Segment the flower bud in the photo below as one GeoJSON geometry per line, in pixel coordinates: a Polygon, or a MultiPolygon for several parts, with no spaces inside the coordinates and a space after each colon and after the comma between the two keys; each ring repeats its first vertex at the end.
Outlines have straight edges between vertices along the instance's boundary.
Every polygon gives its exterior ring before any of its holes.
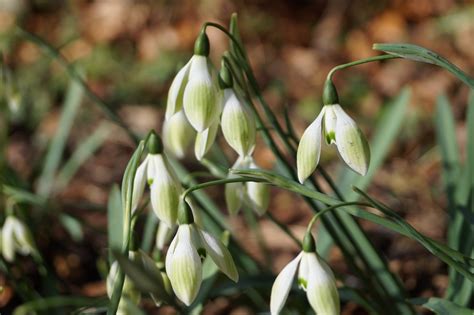
{"type": "Polygon", "coordinates": [[[195,136],[196,132],[190,124],[185,115],[183,111],[179,111],[173,115],[168,119],[164,122],[163,129],[163,138],[165,147],[174,155],[178,158],[183,158],[192,140],[195,136]]]}
{"type": "Polygon", "coordinates": [[[212,146],[215,141],[219,125],[219,121],[217,119],[211,126],[203,131],[197,133],[195,143],[195,156],[200,162],[203,158],[212,146]]]}
{"type": "Polygon", "coordinates": [[[158,227],[156,235],[156,248],[159,250],[163,250],[166,244],[170,241],[173,234],[176,229],[175,228],[171,228],[166,224],[161,221],[160,220],[158,227]]]}
{"type": "Polygon", "coordinates": [[[216,120],[220,113],[218,109],[215,84],[211,75],[207,57],[195,55],[192,58],[189,73],[188,81],[184,91],[183,100],[183,106],[186,116],[193,127],[196,131],[200,132],[210,127],[212,123],[216,120]]]}
{"type": "Polygon", "coordinates": [[[255,119],[247,108],[239,100],[232,89],[224,89],[224,100],[223,111],[221,121],[221,126],[224,137],[229,145],[241,156],[246,156],[252,153],[255,144],[256,132],[255,119]]]}

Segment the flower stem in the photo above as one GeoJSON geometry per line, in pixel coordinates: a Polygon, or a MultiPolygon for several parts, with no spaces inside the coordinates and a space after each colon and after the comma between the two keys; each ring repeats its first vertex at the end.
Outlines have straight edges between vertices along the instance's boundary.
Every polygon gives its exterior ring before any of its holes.
{"type": "Polygon", "coordinates": [[[188,194],[194,191],[206,188],[213,186],[221,185],[230,183],[243,182],[266,182],[265,180],[257,178],[250,178],[239,177],[235,178],[232,178],[220,179],[203,183],[190,187],[183,192],[181,196],[182,200],[186,198],[188,194]]]}
{"type": "Polygon", "coordinates": [[[359,65],[372,62],[390,59],[393,59],[400,58],[399,56],[384,54],[386,55],[381,55],[362,59],[343,64],[339,65],[335,67],[330,70],[327,76],[327,80],[332,80],[333,75],[336,71],[359,65]]]}

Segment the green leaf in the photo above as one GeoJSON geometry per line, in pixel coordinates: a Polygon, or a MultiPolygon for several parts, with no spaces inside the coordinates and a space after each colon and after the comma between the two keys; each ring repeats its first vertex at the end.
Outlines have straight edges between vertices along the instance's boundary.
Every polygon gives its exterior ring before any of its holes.
{"type": "Polygon", "coordinates": [[[45,198],[25,190],[8,185],[3,185],[3,193],[8,196],[12,198],[17,202],[20,203],[24,203],[41,207],[45,206],[46,202],[45,198]]]}
{"type": "Polygon", "coordinates": [[[100,298],[95,298],[68,296],[55,296],[51,297],[36,299],[28,302],[19,306],[14,310],[13,315],[26,315],[35,314],[38,312],[49,310],[60,309],[64,311],[65,308],[76,307],[80,306],[83,307],[92,306],[99,307],[106,304],[106,299],[100,298]]]}
{"type": "Polygon", "coordinates": [[[64,102],[62,112],[60,118],[58,127],[48,149],[44,165],[40,176],[38,180],[38,194],[43,197],[48,197],[50,194],[52,189],[55,176],[60,163],[67,140],[73,124],[74,119],[81,104],[83,91],[81,86],[74,81],[71,81],[64,102]]]}
{"type": "Polygon", "coordinates": [[[80,221],[73,217],[69,215],[63,213],[59,215],[59,219],[62,224],[71,236],[74,241],[79,242],[83,240],[83,230],[80,221]]]}
{"type": "Polygon", "coordinates": [[[140,257],[135,261],[131,260],[117,251],[112,252],[120,267],[138,290],[144,293],[153,294],[160,297],[163,300],[169,301],[170,297],[165,288],[163,279],[159,270],[155,264],[155,270],[149,267],[155,262],[144,253],[141,250],[137,255],[145,257],[140,257]],[[146,265],[141,259],[148,259],[152,260],[151,264],[147,261],[146,265]]]}
{"type": "MultiPolygon", "coordinates": [[[[109,250],[116,250],[120,249],[123,243],[123,207],[122,207],[120,190],[117,184],[114,184],[110,190],[107,208],[108,228],[108,244],[109,250]]],[[[109,263],[112,264],[113,258],[112,253],[113,252],[109,251],[109,263]]]]}
{"type": "Polygon", "coordinates": [[[439,315],[474,315],[474,310],[472,309],[465,308],[448,300],[437,298],[431,297],[433,298],[419,298],[409,299],[409,302],[414,305],[418,305],[430,310],[439,315]]]}
{"type": "Polygon", "coordinates": [[[62,190],[70,181],[77,172],[82,164],[86,161],[95,153],[98,148],[100,148],[106,139],[110,131],[109,123],[103,123],[87,138],[81,142],[68,161],[64,165],[58,174],[55,186],[57,190],[62,190]]]}
{"type": "Polygon", "coordinates": [[[407,59],[436,65],[445,69],[453,74],[472,89],[474,89],[474,79],[446,59],[432,51],[422,47],[413,44],[403,43],[377,43],[373,45],[373,49],[383,51],[389,54],[398,56],[407,59]]]}
{"type": "MultiPolygon", "coordinates": [[[[372,222],[385,227],[418,242],[429,251],[472,281],[474,281],[474,275],[468,268],[474,266],[474,260],[430,238],[423,236],[397,214],[397,212],[388,208],[359,190],[357,191],[372,203],[374,207],[383,212],[388,218],[351,206],[340,207],[346,212],[352,215],[372,222]]],[[[274,185],[317,200],[329,206],[335,205],[341,203],[340,201],[322,193],[313,190],[296,182],[282,176],[265,171],[259,170],[231,170],[234,174],[246,177],[263,179],[274,185]]]]}

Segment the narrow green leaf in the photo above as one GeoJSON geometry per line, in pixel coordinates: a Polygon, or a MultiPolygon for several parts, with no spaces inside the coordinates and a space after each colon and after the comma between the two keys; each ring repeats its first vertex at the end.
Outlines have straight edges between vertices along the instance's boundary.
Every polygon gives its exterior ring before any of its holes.
{"type": "Polygon", "coordinates": [[[472,309],[465,308],[448,300],[443,299],[439,298],[426,298],[417,298],[411,299],[408,301],[414,305],[421,306],[432,311],[436,314],[441,315],[474,315],[474,310],[472,309]]]}
{"type": "Polygon", "coordinates": [[[3,185],[3,193],[8,196],[12,198],[17,202],[20,203],[24,203],[41,207],[45,205],[46,203],[46,199],[40,196],[25,190],[8,185],[3,185]]]}
{"type": "Polygon", "coordinates": [[[109,258],[109,263],[112,264],[113,258],[111,250],[116,250],[120,249],[123,243],[123,209],[121,199],[121,195],[120,190],[117,184],[114,184],[109,192],[109,196],[107,208],[108,228],[108,236],[109,258]]]}
{"type": "MultiPolygon", "coordinates": [[[[162,277],[158,268],[156,266],[156,271],[154,272],[148,268],[145,268],[141,260],[137,261],[131,261],[128,257],[124,256],[118,251],[114,251],[113,253],[120,267],[131,281],[137,289],[144,293],[153,294],[160,297],[163,300],[171,300],[164,286],[164,281],[162,277]]],[[[145,253],[141,252],[137,255],[146,255],[145,253]]]]}
{"type": "Polygon", "coordinates": [[[53,187],[53,182],[62,157],[65,146],[76,115],[82,100],[82,87],[74,81],[71,81],[65,98],[59,122],[58,128],[49,146],[42,172],[38,180],[38,193],[40,196],[47,197],[49,196],[53,187]]]}
{"type": "Polygon", "coordinates": [[[79,242],[83,240],[83,231],[82,226],[79,220],[69,215],[63,213],[59,215],[59,219],[63,226],[68,232],[74,241],[79,242]]]}
{"type": "Polygon", "coordinates": [[[81,142],[68,161],[64,165],[58,174],[55,187],[56,187],[56,190],[60,190],[64,189],[73,177],[77,172],[82,164],[88,160],[102,145],[106,139],[110,131],[109,123],[103,123],[87,138],[82,142],[81,142]]]}
{"type": "Polygon", "coordinates": [[[13,315],[24,315],[35,314],[38,312],[49,310],[60,309],[64,310],[64,308],[76,307],[80,306],[84,307],[89,306],[94,306],[99,307],[106,304],[106,299],[100,298],[95,298],[68,296],[55,296],[51,297],[36,299],[28,302],[19,306],[14,310],[13,315]]]}
{"type": "Polygon", "coordinates": [[[436,65],[445,69],[453,74],[472,89],[474,89],[474,79],[446,59],[432,51],[422,47],[413,44],[403,43],[377,43],[373,45],[373,49],[383,51],[389,54],[398,56],[407,59],[436,65]]]}

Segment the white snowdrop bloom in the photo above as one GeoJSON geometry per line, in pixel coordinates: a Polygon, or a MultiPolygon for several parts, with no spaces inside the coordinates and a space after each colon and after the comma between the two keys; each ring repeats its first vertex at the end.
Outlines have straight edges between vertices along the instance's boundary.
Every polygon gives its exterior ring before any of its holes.
{"type": "Polygon", "coordinates": [[[180,159],[185,156],[186,152],[190,145],[196,134],[195,130],[190,124],[182,110],[172,115],[169,119],[165,120],[163,127],[163,141],[166,148],[175,156],[180,159]]]}
{"type": "MultiPolygon", "coordinates": [[[[236,182],[234,183],[229,183],[225,184],[225,195],[226,205],[229,213],[233,215],[237,214],[242,206],[244,200],[245,194],[245,184],[242,182],[236,182]]],[[[247,169],[250,164],[250,159],[245,157],[239,157],[232,167],[232,169],[247,169]]],[[[228,178],[237,178],[238,176],[229,173],[228,178]]]]}
{"type": "Polygon", "coordinates": [[[1,242],[2,242],[1,246],[2,254],[6,261],[11,262],[15,261],[15,252],[25,256],[33,253],[35,249],[34,244],[33,238],[30,231],[26,225],[21,221],[12,215],[8,215],[5,220],[4,224],[1,230],[1,242]]]}
{"type": "Polygon", "coordinates": [[[223,110],[221,120],[221,126],[224,137],[229,145],[241,156],[247,156],[251,154],[255,146],[256,130],[255,118],[246,105],[239,100],[232,88],[227,88],[223,90],[223,110]]]}
{"type": "Polygon", "coordinates": [[[369,146],[365,137],[354,121],[346,113],[338,103],[331,105],[325,105],[317,117],[304,132],[299,144],[297,152],[297,161],[298,179],[302,183],[313,173],[319,162],[323,135],[328,144],[334,144],[337,148],[339,154],[346,164],[353,170],[361,175],[366,175],[370,160],[370,153],[369,146]]]}
{"type": "Polygon", "coordinates": [[[201,258],[210,257],[220,270],[232,280],[238,282],[238,273],[234,262],[230,253],[224,244],[219,240],[196,225],[190,208],[186,203],[180,210],[179,226],[176,234],[168,250],[165,263],[166,271],[175,295],[184,303],[189,306],[195,299],[199,291],[202,281],[202,263],[201,258]]]}
{"type": "Polygon", "coordinates": [[[172,167],[169,163],[163,150],[161,141],[155,133],[151,134],[148,144],[148,149],[149,153],[145,159],[138,168],[134,180],[134,184],[132,200],[132,209],[136,208],[143,194],[145,184],[148,183],[150,187],[150,193],[151,205],[153,210],[159,219],[165,223],[170,227],[174,226],[176,223],[179,201],[179,197],[182,191],[182,187],[180,182],[172,167]]]}
{"type": "Polygon", "coordinates": [[[303,244],[304,249],[298,256],[285,266],[277,277],[272,287],[270,305],[270,310],[272,315],[276,315],[280,313],[283,308],[296,276],[299,287],[306,291],[307,298],[311,306],[317,315],[340,315],[340,308],[339,295],[337,290],[335,278],[330,268],[319,255],[315,251],[314,239],[311,237],[310,244],[303,244]]]}

